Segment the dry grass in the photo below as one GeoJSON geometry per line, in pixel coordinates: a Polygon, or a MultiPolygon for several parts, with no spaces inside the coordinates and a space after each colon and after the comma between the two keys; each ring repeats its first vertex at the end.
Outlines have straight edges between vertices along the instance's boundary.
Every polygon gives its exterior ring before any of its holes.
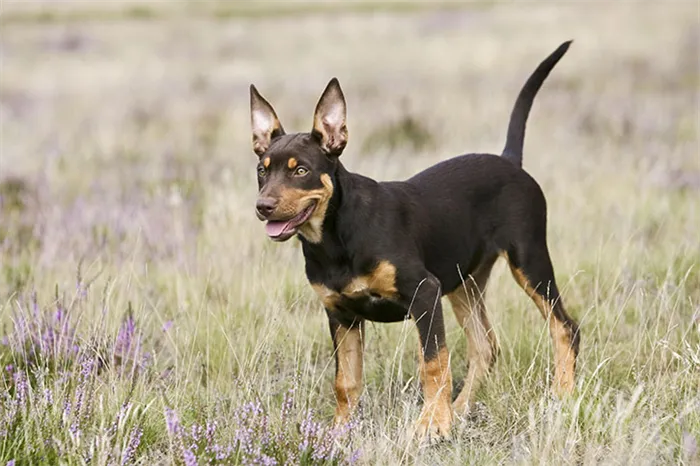
{"type": "MultiPolygon", "coordinates": [[[[82,464],[93,450],[93,463],[120,462],[135,427],[144,431],[134,459],[142,465],[186,460],[165,427],[164,407],[174,408],[185,423],[219,421],[221,443],[234,438],[236,407],[259,399],[275,420],[287,389],[295,386],[300,420],[310,406],[325,423],[332,415],[332,349],[324,313],[304,278],[302,253],[296,242],[271,244],[254,215],[255,159],[250,146],[247,85],[252,82],[273,102],[287,130],[308,130],[315,102],[329,78],[338,75],[349,103],[350,144],[343,158],[347,168],[381,179],[399,179],[455,154],[502,149],[509,110],[522,83],[539,61],[564,40],[574,38],[574,45],[543,87],[529,120],[524,166],[541,184],[548,198],[550,250],[568,308],[581,324],[583,339],[576,396],[563,402],[550,397],[551,353],[545,324],[502,266],[496,268],[487,301],[503,352],[473,418],[458,421],[453,442],[421,450],[404,434],[420,409],[415,360],[416,332],[409,324],[369,325],[363,421],[350,438],[339,440],[342,456],[361,448],[360,464],[697,464],[700,423],[700,148],[698,144],[698,3],[480,5],[438,10],[370,12],[368,5],[290,16],[185,15],[113,16],[42,16],[20,8],[21,17],[5,16],[1,31],[0,134],[0,242],[0,323],[8,343],[0,348],[0,362],[29,376],[31,394],[21,423],[0,439],[0,462],[82,464]],[[74,399],[76,387],[64,381],[85,371],[77,355],[60,371],[46,362],[31,362],[24,348],[16,347],[18,321],[32,319],[31,293],[36,292],[39,308],[55,309],[57,293],[76,320],[78,355],[108,355],[112,362],[90,376],[95,409],[81,420],[82,438],[62,426],[64,400],[74,399]],[[127,309],[131,308],[147,359],[128,366],[116,358],[119,329],[127,309]],[[134,408],[120,432],[109,437],[105,430],[127,400],[134,408]],[[54,392],[53,409],[39,399],[47,386],[54,392]]],[[[464,337],[450,314],[448,338],[456,381],[466,372],[464,337]]],[[[9,400],[17,394],[16,379],[8,370],[1,382],[9,400]]],[[[0,423],[8,423],[8,403],[0,404],[0,423]]]]}

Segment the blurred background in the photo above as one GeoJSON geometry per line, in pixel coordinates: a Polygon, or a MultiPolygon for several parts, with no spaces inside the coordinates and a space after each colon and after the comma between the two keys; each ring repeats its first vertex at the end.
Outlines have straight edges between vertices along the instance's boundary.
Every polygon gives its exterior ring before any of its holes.
{"type": "MultiPolygon", "coordinates": [[[[322,307],[306,282],[299,242],[271,243],[254,214],[257,161],[251,147],[248,86],[253,83],[274,106],[287,131],[309,131],[316,102],[330,78],[338,76],[348,103],[349,144],[341,159],[348,169],[382,180],[403,179],[434,163],[465,152],[501,152],[512,104],[534,67],[565,40],[575,41],[537,95],[525,137],[524,167],[541,184],[548,201],[550,252],[568,310],[582,325],[579,394],[567,410],[548,396],[549,347],[546,326],[502,263],[497,265],[486,300],[503,351],[475,418],[459,424],[459,441],[444,449],[417,453],[403,436],[419,410],[414,329],[400,325],[370,325],[366,339],[366,414],[372,421],[359,438],[365,464],[452,464],[530,461],[539,464],[679,464],[697,453],[700,346],[700,203],[699,90],[700,22],[697,1],[442,2],[122,1],[3,0],[0,4],[0,351],[2,409],[30,401],[0,433],[13,440],[0,442],[0,462],[31,457],[36,464],[69,457],[80,465],[97,444],[128,459],[146,454],[145,464],[174,464],[172,415],[220,423],[224,436],[236,437],[235,406],[261,400],[274,411],[288,389],[296,390],[299,406],[313,406],[325,421],[333,416],[332,348],[322,307]],[[102,403],[92,415],[72,414],[85,439],[64,428],[63,404],[86,397],[102,403]],[[130,404],[141,410],[118,437],[101,431],[130,404]],[[29,398],[9,399],[42,370],[48,374],[29,398]],[[63,381],[93,380],[90,394],[63,381]],[[84,377],[96,359],[110,366],[84,377]],[[42,404],[46,393],[54,393],[57,409],[42,404]]],[[[465,374],[465,339],[450,312],[446,315],[455,382],[465,374]]]]}
{"type": "Polygon", "coordinates": [[[110,258],[132,254],[134,245],[155,256],[186,255],[210,223],[240,249],[263,234],[253,215],[255,159],[250,147],[248,85],[253,82],[272,103],[288,131],[308,131],[315,103],[329,78],[338,76],[348,99],[350,143],[342,159],[348,168],[383,180],[404,177],[447,157],[470,151],[501,152],[510,109],[521,86],[539,62],[564,40],[574,39],[574,45],[546,83],[536,101],[526,137],[525,166],[543,185],[555,209],[578,212],[568,248],[590,237],[580,237],[582,216],[613,220],[616,209],[625,210],[625,198],[653,186],[672,191],[700,189],[698,162],[698,4],[694,2],[593,2],[502,4],[491,2],[304,2],[84,1],[39,0],[28,2],[4,1],[2,7],[0,118],[3,228],[34,229],[19,235],[22,241],[37,241],[42,266],[108,251],[110,258]],[[24,225],[8,225],[8,214],[23,209],[24,225]]]}

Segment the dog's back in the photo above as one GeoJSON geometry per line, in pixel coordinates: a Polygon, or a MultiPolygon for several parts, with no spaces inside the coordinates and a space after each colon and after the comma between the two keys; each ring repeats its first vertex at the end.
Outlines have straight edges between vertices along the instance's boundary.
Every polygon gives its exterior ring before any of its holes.
{"type": "Polygon", "coordinates": [[[400,190],[404,196],[416,199],[411,213],[413,225],[411,229],[417,237],[427,268],[441,281],[443,293],[448,293],[458,287],[465,277],[460,275],[460,271],[470,271],[494,262],[500,253],[508,253],[518,242],[525,242],[534,237],[546,237],[546,200],[537,182],[521,168],[526,122],[535,97],[548,75],[568,49],[571,41],[562,44],[540,64],[528,79],[519,94],[511,114],[505,147],[501,156],[490,154],[467,154],[441,162],[415,175],[404,183],[383,183],[386,190],[400,190]]]}
{"type": "Polygon", "coordinates": [[[415,186],[415,195],[421,199],[414,219],[419,225],[419,234],[427,268],[440,279],[445,294],[453,290],[466,278],[459,273],[477,269],[482,262],[493,262],[502,251],[507,251],[509,245],[522,230],[530,230],[546,221],[546,202],[541,190],[535,180],[523,170],[504,158],[489,154],[469,154],[453,158],[433,166],[410,179],[408,183],[415,186]]]}

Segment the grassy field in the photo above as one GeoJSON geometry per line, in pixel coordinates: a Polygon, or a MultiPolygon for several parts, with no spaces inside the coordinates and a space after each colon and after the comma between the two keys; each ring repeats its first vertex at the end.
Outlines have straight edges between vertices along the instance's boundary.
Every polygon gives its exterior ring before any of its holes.
{"type": "MultiPolygon", "coordinates": [[[[593,3],[493,5],[488,2],[444,9],[412,4],[325,4],[280,11],[274,2],[249,12],[244,4],[205,4],[109,3],[109,9],[87,9],[86,3],[5,3],[0,22],[0,464],[585,464],[700,464],[700,270],[699,21],[697,1],[680,3],[593,3]],[[332,431],[334,362],[325,313],[305,279],[299,242],[272,244],[254,215],[256,160],[250,145],[248,86],[252,81],[273,104],[287,130],[310,130],[314,105],[328,80],[337,75],[348,99],[350,143],[342,158],[347,168],[382,180],[401,179],[440,160],[465,152],[502,150],[509,111],[521,85],[540,60],[567,38],[575,43],[542,88],[529,119],[523,166],[542,186],[549,203],[549,243],[558,281],[569,311],[581,324],[582,346],[576,392],[570,399],[556,400],[548,390],[553,370],[547,326],[501,262],[496,266],[486,301],[503,350],[488,383],[482,388],[476,412],[456,422],[451,442],[423,448],[407,435],[422,406],[417,371],[417,333],[411,324],[368,324],[362,413],[355,425],[332,431]]],[[[466,374],[466,341],[445,301],[454,380],[466,374]]]]}

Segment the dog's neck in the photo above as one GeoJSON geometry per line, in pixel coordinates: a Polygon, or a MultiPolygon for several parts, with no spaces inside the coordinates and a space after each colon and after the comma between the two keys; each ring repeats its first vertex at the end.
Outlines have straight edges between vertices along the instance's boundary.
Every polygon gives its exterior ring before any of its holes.
{"type": "Polygon", "coordinates": [[[373,189],[378,186],[377,182],[367,177],[350,172],[338,160],[335,172],[332,177],[333,185],[333,194],[329,203],[323,225],[322,240],[318,243],[312,243],[300,237],[303,243],[305,256],[312,255],[322,255],[328,257],[352,256],[351,248],[357,239],[363,236],[362,226],[368,226],[366,222],[357,222],[358,218],[370,219],[369,212],[373,189]],[[352,225],[351,229],[344,225],[352,225]]]}

